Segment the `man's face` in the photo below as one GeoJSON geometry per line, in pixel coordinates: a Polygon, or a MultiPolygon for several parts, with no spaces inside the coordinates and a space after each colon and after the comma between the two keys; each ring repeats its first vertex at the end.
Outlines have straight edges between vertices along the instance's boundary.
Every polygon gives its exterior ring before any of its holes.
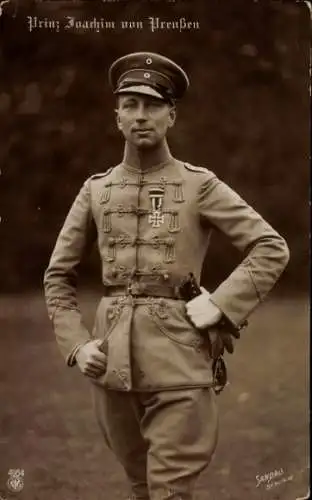
{"type": "Polygon", "coordinates": [[[116,111],[117,123],[118,128],[123,134],[127,142],[139,148],[152,148],[158,145],[165,137],[168,129],[174,125],[176,114],[175,107],[159,99],[147,96],[129,93],[118,97],[118,102],[116,111]]]}

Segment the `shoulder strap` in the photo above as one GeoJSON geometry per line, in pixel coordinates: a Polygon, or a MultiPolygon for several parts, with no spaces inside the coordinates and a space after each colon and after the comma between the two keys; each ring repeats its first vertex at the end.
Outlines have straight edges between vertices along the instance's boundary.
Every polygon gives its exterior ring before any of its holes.
{"type": "Polygon", "coordinates": [[[208,169],[207,169],[203,167],[195,166],[186,162],[184,162],[184,167],[189,170],[196,173],[205,173],[207,174],[209,172],[208,169]]]}
{"type": "Polygon", "coordinates": [[[91,176],[90,179],[96,179],[104,177],[110,174],[112,171],[114,167],[110,167],[106,172],[102,173],[98,173],[91,176]]]}

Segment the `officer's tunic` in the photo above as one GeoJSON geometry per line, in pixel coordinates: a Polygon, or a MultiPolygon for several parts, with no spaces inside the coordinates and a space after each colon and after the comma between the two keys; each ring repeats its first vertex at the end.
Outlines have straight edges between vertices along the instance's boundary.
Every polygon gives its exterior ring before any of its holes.
{"type": "Polygon", "coordinates": [[[96,415],[105,440],[123,466],[131,485],[132,497],[138,500],[191,500],[196,478],[209,463],[216,447],[218,432],[217,409],[212,388],[212,364],[202,338],[186,316],[185,303],[179,298],[178,287],[182,279],[191,271],[199,281],[203,261],[208,248],[212,229],[217,228],[227,236],[235,247],[244,253],[243,261],[209,297],[235,327],[239,327],[266,295],[279,277],[288,260],[288,250],[285,242],[270,225],[212,172],[172,159],[145,172],[123,163],[103,174],[97,174],[86,180],[69,213],[59,236],[44,278],[47,306],[60,348],[69,366],[74,364],[77,347],[93,338],[102,338],[102,349],[107,355],[107,370],[99,379],[91,379],[96,415]],[[78,264],[96,240],[102,264],[103,297],[98,307],[92,334],[83,325],[76,294],[78,264]]]}
{"type": "Polygon", "coordinates": [[[143,171],[123,163],[102,174],[95,175],[86,180],[69,213],[59,236],[44,278],[47,306],[60,348],[69,365],[73,364],[76,347],[94,337],[103,339],[103,350],[109,355],[106,373],[95,382],[109,389],[149,391],[210,386],[212,382],[211,361],[198,331],[192,325],[185,314],[185,303],[178,298],[177,289],[181,281],[191,270],[199,282],[203,261],[209,245],[211,231],[216,227],[228,237],[234,246],[244,254],[244,259],[231,274],[211,295],[210,299],[235,326],[239,327],[268,293],[286,266],[289,256],[286,242],[265,220],[212,172],[171,158],[168,162],[143,171]],[[92,336],[83,325],[76,297],[77,268],[83,256],[96,239],[102,264],[103,297],[99,305],[92,336]]]}

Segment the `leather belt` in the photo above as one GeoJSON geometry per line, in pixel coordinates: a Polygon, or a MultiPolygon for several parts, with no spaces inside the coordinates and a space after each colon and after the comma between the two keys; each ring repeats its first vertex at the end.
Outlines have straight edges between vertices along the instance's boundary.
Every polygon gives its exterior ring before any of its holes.
{"type": "Polygon", "coordinates": [[[158,284],[132,283],[127,286],[121,285],[105,286],[103,296],[129,296],[140,297],[159,297],[177,299],[181,299],[179,292],[178,287],[170,286],[166,286],[158,284]]]}

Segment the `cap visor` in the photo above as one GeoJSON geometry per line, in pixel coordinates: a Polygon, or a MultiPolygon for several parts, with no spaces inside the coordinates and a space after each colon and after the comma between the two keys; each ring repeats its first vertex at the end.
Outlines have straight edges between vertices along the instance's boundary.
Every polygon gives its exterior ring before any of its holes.
{"type": "Polygon", "coordinates": [[[164,97],[152,87],[145,85],[135,85],[120,89],[114,92],[118,95],[120,94],[131,93],[140,94],[164,100],[164,97]]]}

